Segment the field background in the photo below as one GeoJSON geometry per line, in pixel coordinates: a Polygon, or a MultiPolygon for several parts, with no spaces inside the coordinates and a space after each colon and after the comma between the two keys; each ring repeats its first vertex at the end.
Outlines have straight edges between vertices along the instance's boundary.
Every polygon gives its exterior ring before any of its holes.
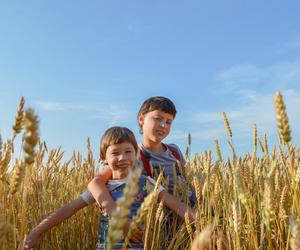
{"type": "MultiPolygon", "coordinates": [[[[232,153],[232,157],[225,160],[222,156],[222,152],[216,139],[214,153],[208,150],[202,154],[190,155],[191,139],[190,135],[186,155],[187,165],[184,174],[186,181],[184,185],[178,183],[175,188],[175,194],[189,205],[188,190],[194,190],[197,200],[195,207],[197,217],[195,223],[191,223],[187,217],[183,220],[175,216],[159,205],[150,204],[147,218],[145,239],[146,249],[202,249],[215,247],[222,249],[298,249],[300,236],[299,222],[300,210],[299,204],[300,194],[300,149],[292,144],[292,139],[285,106],[281,94],[277,92],[273,101],[277,116],[278,138],[279,144],[269,149],[266,133],[262,139],[257,136],[257,127],[253,126],[253,151],[241,156],[237,156],[233,141],[233,134],[227,116],[223,113],[224,122],[228,145],[232,153]],[[216,155],[217,160],[213,161],[212,153],[216,155]]],[[[12,130],[13,138],[1,143],[0,180],[0,245],[2,249],[15,249],[21,246],[26,234],[51,212],[77,198],[84,190],[98,169],[88,139],[86,156],[76,151],[69,160],[64,161],[62,148],[48,149],[46,143],[39,140],[38,118],[30,107],[24,110],[24,99],[21,99],[15,122],[12,130]],[[14,139],[22,136],[22,151],[18,157],[14,150],[14,139]]],[[[95,205],[81,210],[73,217],[46,233],[41,242],[41,249],[94,249],[97,239],[97,229],[99,210],[95,205]]],[[[166,180],[162,181],[166,186],[166,180]]]]}

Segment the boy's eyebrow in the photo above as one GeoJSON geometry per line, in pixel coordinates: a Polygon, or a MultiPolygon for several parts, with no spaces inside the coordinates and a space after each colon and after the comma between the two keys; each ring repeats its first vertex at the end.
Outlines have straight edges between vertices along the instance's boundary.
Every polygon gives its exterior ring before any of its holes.
{"type": "Polygon", "coordinates": [[[168,121],[173,121],[175,119],[171,118],[166,118],[166,119],[161,115],[157,114],[156,116],[158,116],[160,118],[164,119],[168,121]]]}
{"type": "Polygon", "coordinates": [[[119,149],[118,148],[114,148],[110,150],[114,152],[115,151],[119,151],[119,149]]]}

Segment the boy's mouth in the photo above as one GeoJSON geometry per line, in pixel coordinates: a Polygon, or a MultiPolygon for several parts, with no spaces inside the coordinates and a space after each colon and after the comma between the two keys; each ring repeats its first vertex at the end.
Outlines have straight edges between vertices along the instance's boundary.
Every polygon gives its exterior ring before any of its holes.
{"type": "Polygon", "coordinates": [[[157,135],[162,136],[164,136],[165,132],[161,130],[158,130],[156,131],[157,135]]]}
{"type": "Polygon", "coordinates": [[[125,169],[130,168],[130,165],[128,164],[118,164],[116,165],[118,168],[125,169]]]}

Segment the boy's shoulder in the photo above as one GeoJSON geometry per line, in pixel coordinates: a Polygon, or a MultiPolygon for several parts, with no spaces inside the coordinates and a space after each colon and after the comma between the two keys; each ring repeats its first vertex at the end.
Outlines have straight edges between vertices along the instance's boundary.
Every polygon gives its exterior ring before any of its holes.
{"type": "MultiPolygon", "coordinates": [[[[162,144],[166,147],[167,151],[171,152],[172,155],[178,160],[182,162],[186,161],[185,160],[183,155],[178,145],[177,145],[173,143],[169,143],[169,144],[164,143],[162,144]]],[[[138,145],[139,149],[139,157],[145,160],[145,159],[148,160],[150,159],[153,153],[149,150],[145,148],[144,148],[142,144],[140,144],[138,145]]]]}
{"type": "MultiPolygon", "coordinates": [[[[170,144],[164,143],[162,144],[168,149],[172,151],[172,150],[182,154],[180,149],[179,146],[173,143],[168,143],[170,144]]],[[[145,152],[147,153],[152,152],[144,148],[142,144],[140,144],[138,145],[140,152],[141,150],[144,154],[145,152]]]]}
{"type": "Polygon", "coordinates": [[[168,149],[170,150],[174,157],[178,160],[182,160],[184,157],[178,145],[177,145],[173,143],[169,144],[165,144],[168,149]]]}
{"type": "Polygon", "coordinates": [[[171,150],[173,150],[179,153],[180,152],[181,154],[181,151],[178,145],[173,143],[169,143],[171,144],[163,144],[167,146],[165,147],[167,147],[171,150]]]}

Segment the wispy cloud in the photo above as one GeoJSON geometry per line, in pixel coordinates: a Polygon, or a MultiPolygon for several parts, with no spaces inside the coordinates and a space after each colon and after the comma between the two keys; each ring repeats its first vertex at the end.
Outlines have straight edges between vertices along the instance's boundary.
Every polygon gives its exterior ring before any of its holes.
{"type": "Polygon", "coordinates": [[[127,120],[133,119],[134,112],[126,109],[125,105],[115,104],[106,104],[108,103],[103,104],[97,103],[99,104],[83,104],[67,103],[57,102],[41,101],[37,101],[36,104],[38,107],[46,111],[53,112],[73,112],[82,113],[94,119],[99,119],[107,122],[111,125],[114,125],[122,121],[127,120]]]}
{"type": "Polygon", "coordinates": [[[110,126],[111,125],[115,125],[121,122],[123,123],[125,121],[133,121],[135,113],[133,111],[127,110],[125,108],[123,104],[123,106],[118,104],[110,104],[106,105],[105,109],[97,109],[95,114],[94,117],[99,119],[109,121],[110,126]]]}
{"type": "MultiPolygon", "coordinates": [[[[300,89],[298,85],[300,81],[300,60],[290,61],[276,63],[272,65],[261,67],[254,65],[247,64],[234,66],[220,71],[216,73],[216,80],[225,84],[229,89],[228,94],[241,97],[243,104],[235,109],[230,108],[230,110],[227,114],[238,134],[242,136],[249,130],[253,123],[257,123],[258,127],[270,133],[276,134],[276,126],[275,113],[273,105],[273,100],[275,92],[279,90],[283,93],[285,103],[292,128],[299,122],[300,118],[299,110],[300,100],[300,89]]],[[[214,114],[210,114],[211,118],[215,116],[214,114]]],[[[293,43],[294,47],[299,43],[293,43]]],[[[296,129],[294,133],[298,133],[296,129]]]]}
{"type": "Polygon", "coordinates": [[[47,111],[56,112],[76,111],[80,111],[87,110],[90,108],[88,106],[75,104],[69,103],[54,102],[46,101],[37,101],[36,104],[38,106],[42,109],[47,111]]]}
{"type": "MultiPolygon", "coordinates": [[[[271,142],[275,144],[277,140],[276,121],[276,116],[274,106],[274,98],[275,92],[279,90],[283,95],[292,131],[293,140],[298,141],[300,134],[297,130],[300,119],[300,114],[299,110],[300,104],[300,89],[298,85],[300,81],[300,60],[273,63],[272,65],[260,66],[252,64],[241,64],[216,72],[215,77],[218,86],[222,83],[222,88],[218,87],[218,92],[224,100],[229,99],[227,107],[223,102],[221,107],[214,105],[215,112],[197,112],[189,113],[188,118],[184,119],[181,123],[185,123],[189,131],[181,130],[172,133],[171,138],[175,140],[181,141],[186,137],[188,132],[192,132],[192,137],[204,141],[213,141],[214,138],[218,138],[223,142],[225,138],[227,133],[223,122],[222,111],[225,111],[232,127],[235,144],[239,146],[239,150],[248,150],[252,145],[252,138],[253,124],[257,124],[258,132],[260,137],[266,132],[271,142]],[[234,103],[233,98],[237,100],[234,103]]],[[[298,47],[297,43],[290,46],[298,47]]]]}
{"type": "Polygon", "coordinates": [[[188,135],[189,132],[191,132],[192,139],[207,140],[212,140],[217,137],[218,137],[223,134],[224,134],[224,129],[219,127],[214,127],[212,128],[206,129],[202,129],[197,131],[193,131],[192,133],[191,131],[173,130],[172,132],[168,138],[168,141],[185,140],[187,141],[188,135]]]}
{"type": "Polygon", "coordinates": [[[288,62],[281,62],[266,67],[249,64],[244,64],[236,65],[226,69],[220,71],[215,74],[215,78],[218,82],[222,83],[226,86],[229,91],[235,91],[256,89],[260,89],[264,91],[268,91],[280,88],[288,89],[289,88],[297,87],[300,79],[300,60],[288,62]]]}
{"type": "MultiPolygon", "coordinates": [[[[274,93],[269,93],[265,94],[253,91],[247,92],[241,92],[241,93],[246,101],[244,105],[226,111],[226,107],[224,107],[232,128],[233,132],[235,138],[241,139],[252,138],[252,130],[253,124],[256,124],[261,135],[265,132],[269,135],[274,136],[276,133],[276,116],[273,103],[274,101],[274,93]]],[[[220,112],[202,113],[195,113],[191,118],[194,122],[199,124],[195,132],[191,132],[194,138],[205,140],[209,139],[212,140],[216,137],[219,137],[226,134],[221,111],[220,112]]],[[[282,91],[287,110],[288,115],[292,129],[295,133],[299,134],[296,129],[297,128],[296,124],[300,122],[300,115],[299,111],[300,103],[300,92],[292,90],[282,91]]],[[[186,136],[187,132],[181,131],[173,135],[174,139],[181,139],[184,135],[186,136]]]]}
{"type": "Polygon", "coordinates": [[[287,48],[292,49],[300,49],[300,39],[296,40],[295,40],[287,43],[286,46],[287,48]]]}

